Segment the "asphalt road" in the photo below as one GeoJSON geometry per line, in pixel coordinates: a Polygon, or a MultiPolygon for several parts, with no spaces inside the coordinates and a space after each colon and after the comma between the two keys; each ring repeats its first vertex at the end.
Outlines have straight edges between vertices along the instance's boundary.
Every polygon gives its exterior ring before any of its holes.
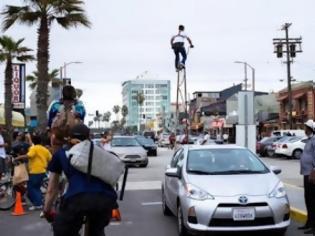
{"type": "MultiPolygon", "coordinates": [[[[158,157],[150,157],[150,162],[148,168],[131,168],[129,173],[126,193],[124,201],[119,203],[122,216],[122,222],[112,222],[110,226],[106,228],[106,235],[123,236],[127,235],[130,236],[173,236],[177,235],[176,221],[176,217],[167,217],[162,214],[161,206],[160,191],[161,180],[163,176],[164,169],[169,161],[171,153],[168,149],[160,149],[158,157]]],[[[39,212],[28,212],[26,216],[17,217],[11,216],[10,212],[0,212],[0,235],[3,236],[48,236],[52,234],[49,224],[44,220],[39,218],[39,212]]],[[[293,185],[297,183],[297,187],[301,188],[296,181],[300,178],[298,174],[292,175],[293,169],[297,167],[298,162],[289,160],[262,159],[269,165],[277,165],[283,168],[283,172],[281,178],[293,185]]],[[[293,222],[286,235],[289,236],[299,236],[304,234],[296,230],[297,224],[293,222]]],[[[254,232],[246,234],[218,234],[221,235],[266,235],[266,232],[260,234],[254,232]]],[[[299,200],[303,203],[303,198],[299,200]]]]}

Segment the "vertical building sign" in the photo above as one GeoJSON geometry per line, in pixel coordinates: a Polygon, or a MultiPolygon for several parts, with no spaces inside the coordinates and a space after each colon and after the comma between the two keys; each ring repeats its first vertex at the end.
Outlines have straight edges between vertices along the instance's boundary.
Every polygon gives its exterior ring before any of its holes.
{"type": "Polygon", "coordinates": [[[12,67],[13,72],[12,89],[12,100],[13,108],[16,109],[22,109],[22,111],[25,107],[25,64],[13,64],[12,67]]]}

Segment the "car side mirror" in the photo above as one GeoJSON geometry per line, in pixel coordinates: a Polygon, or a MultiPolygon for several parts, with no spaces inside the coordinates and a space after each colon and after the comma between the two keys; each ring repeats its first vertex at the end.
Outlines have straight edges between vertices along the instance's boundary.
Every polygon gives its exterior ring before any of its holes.
{"type": "Polygon", "coordinates": [[[165,173],[166,176],[171,177],[181,178],[180,170],[177,168],[169,168],[171,169],[167,169],[165,173]]]}
{"type": "Polygon", "coordinates": [[[281,168],[274,166],[270,166],[270,170],[275,174],[278,175],[282,172],[281,168]]]}

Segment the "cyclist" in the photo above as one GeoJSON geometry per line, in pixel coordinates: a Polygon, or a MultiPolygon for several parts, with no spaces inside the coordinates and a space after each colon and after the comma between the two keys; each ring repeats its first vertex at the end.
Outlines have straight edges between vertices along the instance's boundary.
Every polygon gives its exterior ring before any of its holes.
{"type": "Polygon", "coordinates": [[[191,39],[184,33],[185,28],[183,25],[179,25],[178,30],[178,34],[172,37],[171,40],[171,46],[174,51],[175,55],[175,67],[177,72],[182,69],[185,68],[185,62],[187,58],[187,55],[185,47],[185,41],[186,39],[189,43],[191,48],[195,47],[194,46],[192,43],[191,39]],[[182,58],[181,62],[179,62],[181,54],[182,58]]]}
{"type": "Polygon", "coordinates": [[[117,195],[113,187],[105,183],[101,180],[92,176],[90,178],[85,174],[75,169],[71,164],[66,152],[70,147],[79,142],[90,138],[90,131],[88,127],[83,124],[77,124],[71,129],[69,147],[60,149],[54,154],[48,168],[50,172],[48,188],[45,199],[44,214],[48,222],[52,222],[54,234],[56,236],[77,235],[83,223],[85,217],[87,217],[89,221],[89,235],[98,236],[104,236],[104,229],[110,222],[112,210],[116,207],[117,195]],[[69,185],[62,199],[59,211],[55,218],[52,207],[56,196],[58,193],[58,187],[59,179],[62,173],[66,175],[69,185]]]}

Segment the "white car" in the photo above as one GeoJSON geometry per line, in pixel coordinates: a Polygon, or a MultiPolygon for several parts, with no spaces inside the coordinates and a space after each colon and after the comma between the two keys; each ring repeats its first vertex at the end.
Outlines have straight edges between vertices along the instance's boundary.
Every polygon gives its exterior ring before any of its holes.
{"type": "Polygon", "coordinates": [[[300,159],[301,155],[302,155],[307,138],[305,137],[292,136],[285,141],[276,145],[275,154],[278,155],[282,155],[290,158],[292,157],[296,159],[300,159]]]}
{"type": "Polygon", "coordinates": [[[191,234],[204,235],[203,233],[224,232],[263,231],[272,231],[268,235],[284,235],[287,228],[290,224],[290,208],[288,198],[283,184],[276,175],[282,171],[276,167],[268,168],[260,159],[246,148],[233,145],[219,145],[193,146],[185,145],[177,150],[165,172],[165,176],[162,186],[162,206],[164,215],[173,215],[177,217],[178,231],[178,236],[187,236],[191,234]]]}

